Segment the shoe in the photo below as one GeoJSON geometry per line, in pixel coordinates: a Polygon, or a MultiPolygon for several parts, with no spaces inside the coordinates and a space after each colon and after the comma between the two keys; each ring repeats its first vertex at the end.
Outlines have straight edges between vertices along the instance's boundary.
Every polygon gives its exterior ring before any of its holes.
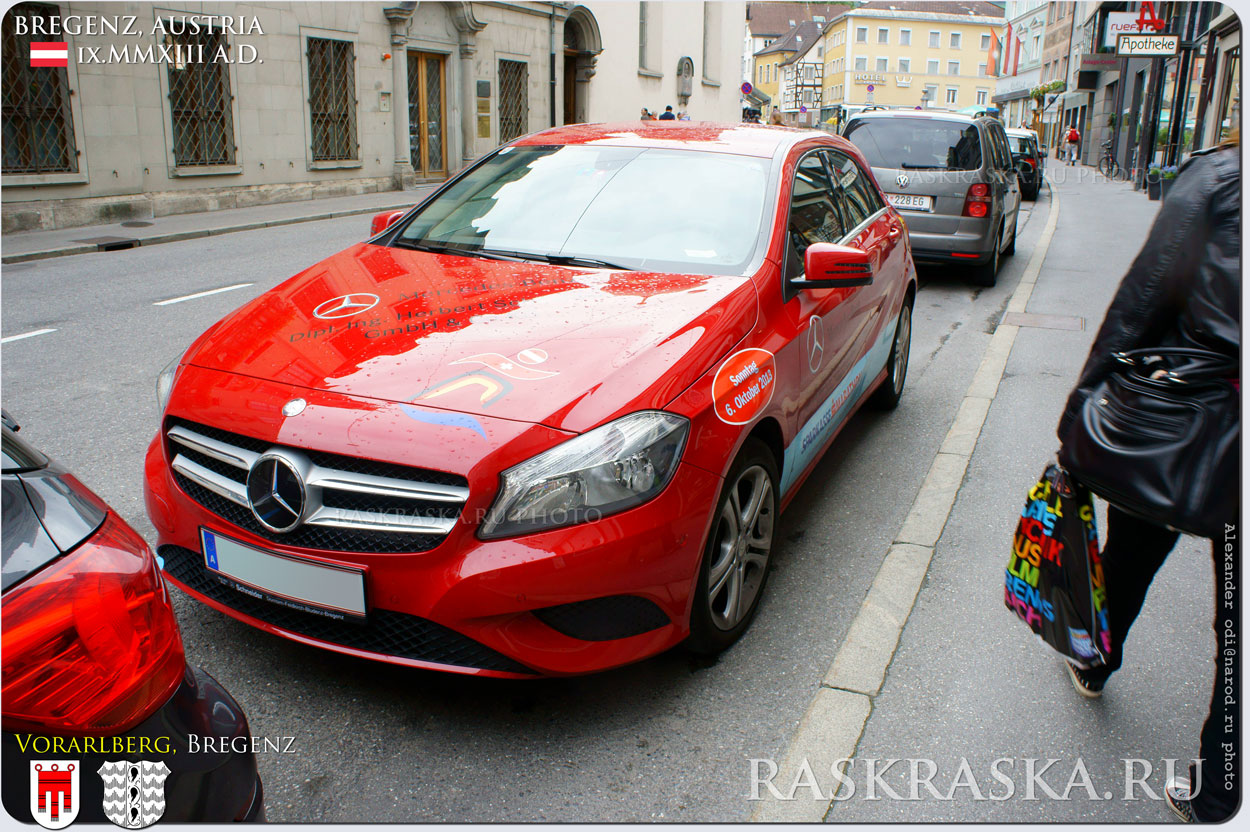
{"type": "Polygon", "coordinates": [[[1065,659],[1063,663],[1074,688],[1081,696],[1091,699],[1096,699],[1101,697],[1105,681],[1096,680],[1088,676],[1085,672],[1065,659]]]}
{"type": "Polygon", "coordinates": [[[1166,801],[1170,809],[1184,823],[1196,823],[1197,819],[1194,813],[1190,796],[1190,782],[1188,778],[1176,777],[1168,781],[1165,788],[1166,801]]]}

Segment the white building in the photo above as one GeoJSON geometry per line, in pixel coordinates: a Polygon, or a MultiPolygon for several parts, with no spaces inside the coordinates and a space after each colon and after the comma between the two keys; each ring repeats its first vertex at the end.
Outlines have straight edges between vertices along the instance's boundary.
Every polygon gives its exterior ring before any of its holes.
{"type": "Polygon", "coordinates": [[[1033,118],[1033,101],[1029,92],[1042,83],[1042,58],[1047,19],[1047,3],[1043,0],[1008,0],[1006,7],[1007,26],[999,52],[998,75],[993,102],[1000,110],[1004,123],[1009,127],[1031,127],[1033,118]]]}
{"type": "Polygon", "coordinates": [[[577,70],[578,94],[586,96],[586,117],[577,120],[594,122],[638,120],[642,107],[659,114],[669,105],[677,112],[687,112],[693,120],[738,122],[741,118],[741,36],[746,4],[742,2],[619,2],[602,0],[583,4],[597,28],[601,51],[594,60],[577,70]]]}

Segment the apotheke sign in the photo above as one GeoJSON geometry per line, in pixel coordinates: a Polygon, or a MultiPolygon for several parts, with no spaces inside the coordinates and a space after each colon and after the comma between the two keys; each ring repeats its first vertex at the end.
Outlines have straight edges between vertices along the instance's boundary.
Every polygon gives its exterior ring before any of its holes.
{"type": "Polygon", "coordinates": [[[1175,35],[1145,34],[1124,34],[1119,36],[1117,44],[1117,52],[1120,56],[1131,57],[1147,57],[1170,56],[1177,54],[1179,43],[1179,36],[1175,35]]]}

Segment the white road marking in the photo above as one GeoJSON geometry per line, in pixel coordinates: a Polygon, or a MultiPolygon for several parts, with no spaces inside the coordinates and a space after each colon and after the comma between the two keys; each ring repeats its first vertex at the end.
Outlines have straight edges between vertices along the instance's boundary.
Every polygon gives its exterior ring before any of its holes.
{"type": "Polygon", "coordinates": [[[55,328],[45,328],[16,335],[0,338],[0,344],[24,339],[32,337],[57,331],[55,328]]]}
{"type": "Polygon", "coordinates": [[[220,288],[155,302],[153,305],[162,306],[174,304],[230,291],[255,285],[252,283],[241,283],[220,288]]]}

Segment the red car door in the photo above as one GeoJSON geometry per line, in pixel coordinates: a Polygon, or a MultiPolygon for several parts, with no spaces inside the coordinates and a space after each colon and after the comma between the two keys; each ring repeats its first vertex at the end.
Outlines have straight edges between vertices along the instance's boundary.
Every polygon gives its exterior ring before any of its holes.
{"type": "Polygon", "coordinates": [[[874,271],[872,283],[864,287],[859,300],[863,307],[859,320],[862,327],[856,334],[855,347],[856,374],[862,374],[861,387],[871,383],[888,359],[894,323],[894,310],[904,279],[906,267],[906,232],[904,222],[886,203],[871,175],[848,154],[831,148],[826,153],[834,178],[839,202],[854,236],[845,243],[869,253],[874,271]]]}
{"type": "Polygon", "coordinates": [[[819,453],[840,423],[836,417],[848,400],[836,397],[839,389],[850,389],[851,375],[859,357],[857,348],[870,306],[866,302],[872,287],[797,288],[789,282],[804,275],[804,255],[808,246],[816,242],[847,243],[853,230],[839,206],[835,180],[821,147],[805,151],[796,164],[790,190],[790,202],[783,255],[782,308],[775,328],[785,344],[778,358],[779,373],[787,380],[787,410],[795,415],[791,427],[794,438],[787,449],[781,484],[783,495],[796,481],[798,476],[819,453]]]}

